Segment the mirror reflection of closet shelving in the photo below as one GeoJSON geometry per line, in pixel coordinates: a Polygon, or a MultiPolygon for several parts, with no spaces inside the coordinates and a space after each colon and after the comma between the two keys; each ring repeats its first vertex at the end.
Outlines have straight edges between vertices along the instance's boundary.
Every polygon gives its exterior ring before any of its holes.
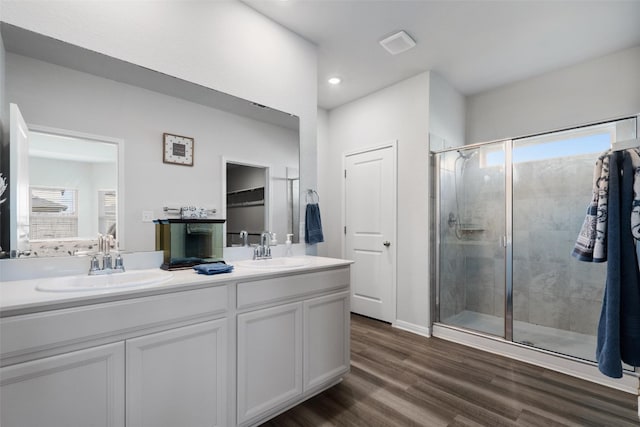
{"type": "Polygon", "coordinates": [[[241,231],[246,231],[248,235],[248,244],[259,244],[260,235],[263,231],[268,229],[267,200],[268,194],[268,168],[263,166],[226,162],[226,246],[242,246],[244,242],[240,235],[241,231]]]}
{"type": "Polygon", "coordinates": [[[251,206],[264,206],[264,197],[265,191],[264,187],[256,187],[247,189],[228,192],[227,195],[227,208],[239,208],[251,206]]]}
{"type": "Polygon", "coordinates": [[[248,231],[248,243],[257,243],[263,228],[264,218],[265,196],[265,187],[262,186],[227,192],[226,196],[227,200],[227,246],[241,246],[243,243],[240,235],[240,231],[248,231]]]}

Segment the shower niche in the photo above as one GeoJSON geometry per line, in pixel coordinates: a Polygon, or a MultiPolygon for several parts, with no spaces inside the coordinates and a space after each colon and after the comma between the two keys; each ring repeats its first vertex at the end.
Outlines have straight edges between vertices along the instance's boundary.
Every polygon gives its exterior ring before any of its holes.
{"type": "Polygon", "coordinates": [[[632,117],[615,121],[532,137],[477,144],[434,152],[433,178],[435,198],[433,217],[436,239],[432,254],[435,324],[489,336],[586,361],[595,361],[596,336],[606,278],[606,265],[581,262],[570,255],[581,227],[592,193],[593,167],[598,156],[617,142],[637,137],[637,119],[632,117]]]}

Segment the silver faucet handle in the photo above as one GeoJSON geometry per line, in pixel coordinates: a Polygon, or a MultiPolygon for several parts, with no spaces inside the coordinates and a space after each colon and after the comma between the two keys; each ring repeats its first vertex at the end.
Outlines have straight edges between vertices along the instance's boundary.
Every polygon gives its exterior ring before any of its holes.
{"type": "Polygon", "coordinates": [[[105,253],[103,257],[103,268],[104,270],[108,270],[112,269],[112,258],[110,254],[109,253],[105,253]]]}
{"type": "Polygon", "coordinates": [[[99,262],[96,256],[94,255],[91,260],[90,263],[90,268],[89,272],[90,274],[93,272],[98,271],[100,270],[99,263],[99,262]]]}
{"type": "Polygon", "coordinates": [[[120,254],[118,254],[115,259],[115,263],[114,268],[115,270],[119,270],[124,272],[125,270],[123,262],[123,259],[120,254]]]}

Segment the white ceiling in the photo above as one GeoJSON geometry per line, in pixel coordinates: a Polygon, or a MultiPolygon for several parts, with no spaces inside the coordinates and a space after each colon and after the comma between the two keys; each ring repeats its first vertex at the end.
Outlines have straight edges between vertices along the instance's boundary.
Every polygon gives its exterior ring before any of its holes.
{"type": "Polygon", "coordinates": [[[52,134],[32,131],[29,134],[29,156],[34,157],[90,163],[115,163],[117,160],[117,146],[114,144],[52,134]]]}
{"type": "Polygon", "coordinates": [[[320,107],[330,109],[427,70],[436,71],[463,94],[470,95],[619,50],[640,44],[640,0],[617,1],[611,0],[486,1],[330,0],[242,0],[249,6],[315,44],[318,49],[318,102],[320,107]],[[402,29],[415,39],[417,47],[393,57],[381,48],[378,41],[402,29]],[[329,86],[327,78],[333,75],[341,76],[343,83],[337,86],[329,86]]]}

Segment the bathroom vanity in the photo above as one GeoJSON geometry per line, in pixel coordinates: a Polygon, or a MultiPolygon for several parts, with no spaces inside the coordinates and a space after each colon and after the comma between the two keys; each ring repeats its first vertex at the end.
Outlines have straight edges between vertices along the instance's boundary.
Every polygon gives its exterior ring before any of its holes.
{"type": "Polygon", "coordinates": [[[209,276],[196,274],[192,269],[161,273],[174,275],[162,283],[108,290],[57,292],[38,291],[37,286],[48,279],[22,280],[0,283],[0,424],[6,427],[32,425],[63,426],[250,426],[257,425],[338,382],[349,370],[349,311],[350,261],[316,257],[302,257],[300,263],[238,264],[232,273],[209,276]]]}

